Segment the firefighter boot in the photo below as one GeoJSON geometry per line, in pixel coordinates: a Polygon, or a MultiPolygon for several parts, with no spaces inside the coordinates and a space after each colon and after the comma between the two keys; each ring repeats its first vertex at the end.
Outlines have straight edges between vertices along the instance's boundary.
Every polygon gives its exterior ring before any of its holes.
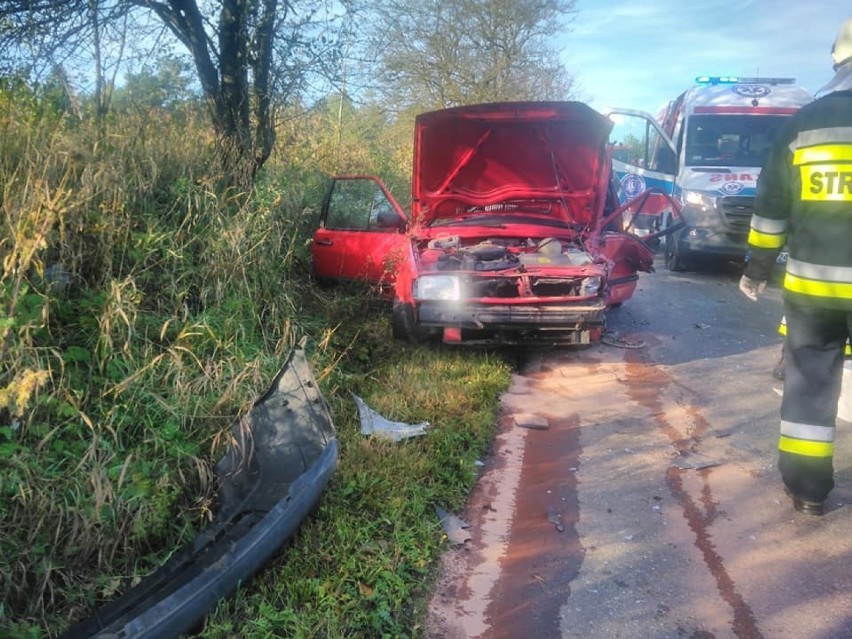
{"type": "Polygon", "coordinates": [[[798,512],[804,514],[818,517],[824,515],[824,502],[817,502],[805,500],[799,497],[791,496],[794,509],[798,512]]]}

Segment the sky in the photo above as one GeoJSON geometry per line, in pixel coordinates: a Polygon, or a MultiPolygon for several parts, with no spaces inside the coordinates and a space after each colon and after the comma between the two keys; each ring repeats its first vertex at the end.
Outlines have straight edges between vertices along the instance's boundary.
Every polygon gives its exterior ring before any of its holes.
{"type": "Polygon", "coordinates": [[[735,1],[703,0],[576,0],[577,15],[563,41],[562,60],[575,79],[576,97],[601,112],[611,106],[638,109],[654,114],[669,101],[691,86],[698,75],[727,75],[795,78],[797,84],[814,94],[833,77],[831,47],[844,20],[852,15],[852,2],[848,0],[745,0],[735,1]]]}

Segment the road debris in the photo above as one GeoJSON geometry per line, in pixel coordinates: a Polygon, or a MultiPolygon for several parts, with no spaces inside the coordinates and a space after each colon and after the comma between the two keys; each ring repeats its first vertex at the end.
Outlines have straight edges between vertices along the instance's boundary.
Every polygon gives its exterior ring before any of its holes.
{"type": "Polygon", "coordinates": [[[697,470],[721,465],[719,461],[698,453],[683,453],[672,460],[672,465],[684,470],[692,469],[697,470]]]}
{"type": "Polygon", "coordinates": [[[364,400],[353,394],[359,413],[361,425],[361,433],[365,435],[383,437],[396,442],[413,437],[425,435],[429,422],[423,422],[416,424],[410,424],[388,420],[368,406],[364,400]]]}
{"type": "Polygon", "coordinates": [[[619,348],[630,349],[640,349],[645,348],[646,344],[643,340],[630,340],[622,337],[617,333],[612,332],[606,333],[601,337],[601,342],[606,345],[619,348]]]}
{"type": "Polygon", "coordinates": [[[565,528],[562,519],[562,515],[556,511],[550,504],[547,508],[547,518],[549,522],[553,524],[558,532],[564,532],[565,528]]]}
{"type": "Polygon", "coordinates": [[[514,416],[515,424],[520,427],[536,430],[545,430],[549,429],[549,422],[547,418],[539,415],[523,413],[519,413],[514,416]]]}
{"type": "Polygon", "coordinates": [[[434,507],[445,533],[452,544],[457,545],[463,544],[471,538],[469,533],[465,531],[469,526],[466,522],[436,505],[434,507]]]}

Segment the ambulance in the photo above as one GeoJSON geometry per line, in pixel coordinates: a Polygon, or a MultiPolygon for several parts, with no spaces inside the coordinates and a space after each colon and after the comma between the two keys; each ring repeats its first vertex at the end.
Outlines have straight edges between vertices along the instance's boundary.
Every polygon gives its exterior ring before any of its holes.
{"type": "Polygon", "coordinates": [[[655,118],[648,113],[629,109],[613,109],[606,112],[614,124],[610,138],[614,174],[620,183],[622,203],[644,192],[648,193],[630,213],[636,234],[657,236],[664,249],[666,266],[673,271],[689,270],[708,263],[744,259],[758,178],[774,139],[787,118],[814,98],[790,78],[699,76],[695,85],[670,102],[655,118]],[[683,205],[681,216],[669,206],[663,194],[670,195],[683,205]]]}

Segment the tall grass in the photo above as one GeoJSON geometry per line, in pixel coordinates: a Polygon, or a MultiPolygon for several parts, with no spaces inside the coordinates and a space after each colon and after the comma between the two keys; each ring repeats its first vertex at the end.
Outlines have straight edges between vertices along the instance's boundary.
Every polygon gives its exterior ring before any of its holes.
{"type": "MultiPolygon", "coordinates": [[[[68,619],[148,571],[175,545],[192,537],[211,512],[215,491],[211,468],[229,420],[258,393],[302,329],[296,312],[303,260],[302,225],[308,224],[298,208],[287,210],[271,189],[226,198],[209,188],[206,126],[190,112],[172,120],[127,117],[113,124],[104,143],[91,144],[98,137],[86,125],[52,117],[34,119],[28,104],[5,100],[0,108],[0,175],[2,216],[0,298],[0,590],[4,593],[0,624],[56,625],[56,614],[68,619]]],[[[298,189],[291,189],[290,207],[297,205],[298,189]]]]}

